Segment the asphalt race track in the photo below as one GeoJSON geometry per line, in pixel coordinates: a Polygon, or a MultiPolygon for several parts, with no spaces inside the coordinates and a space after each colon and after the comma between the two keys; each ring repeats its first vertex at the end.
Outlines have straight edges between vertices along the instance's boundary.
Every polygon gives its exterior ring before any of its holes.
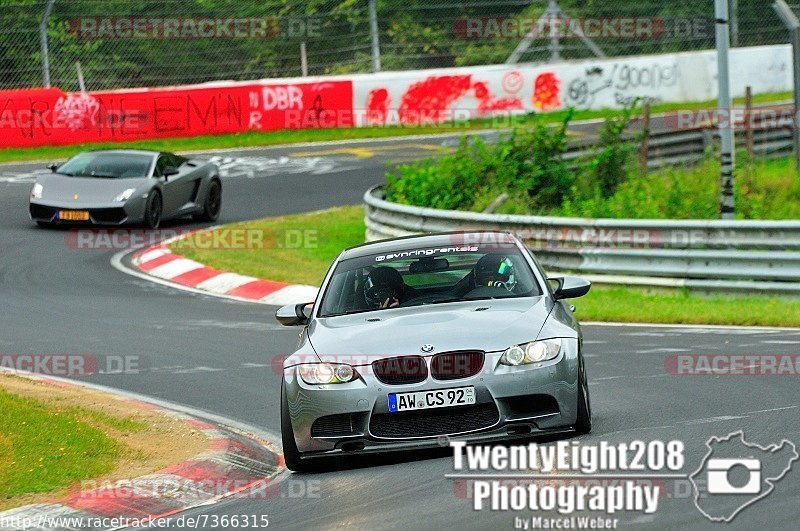
{"type": "MultiPolygon", "coordinates": [[[[26,209],[30,185],[25,175],[43,165],[0,166],[0,320],[0,353],[89,354],[103,360],[110,356],[139,356],[139,374],[99,374],[87,377],[90,381],[198,408],[279,433],[279,375],[272,369],[275,358],[292,350],[297,331],[277,326],[271,308],[178,291],[129,276],[109,266],[112,251],[70,249],[65,243],[65,231],[39,229],[29,220],[26,209]]],[[[675,376],[665,371],[665,358],[672,354],[771,354],[800,352],[800,331],[588,325],[583,328],[595,426],[585,442],[682,439],[686,445],[686,474],[693,472],[703,458],[707,439],[743,429],[748,441],[765,445],[788,439],[800,444],[800,405],[797,380],[790,376],[675,376]]],[[[454,471],[447,449],[382,458],[353,458],[317,475],[283,474],[280,495],[268,500],[233,500],[193,512],[221,515],[266,514],[274,528],[511,528],[514,517],[531,513],[474,511],[457,486],[443,475],[454,471]]],[[[386,160],[408,160],[436,152],[442,139],[403,139],[393,143],[375,142],[252,150],[217,154],[225,167],[223,222],[312,210],[337,205],[359,203],[364,189],[382,180],[386,160]]],[[[800,471],[793,469],[769,496],[740,513],[729,527],[736,529],[797,527],[800,471]]],[[[661,528],[705,528],[711,524],[698,511],[686,492],[662,500],[655,515],[619,515],[621,527],[639,524],[661,528]]]]}

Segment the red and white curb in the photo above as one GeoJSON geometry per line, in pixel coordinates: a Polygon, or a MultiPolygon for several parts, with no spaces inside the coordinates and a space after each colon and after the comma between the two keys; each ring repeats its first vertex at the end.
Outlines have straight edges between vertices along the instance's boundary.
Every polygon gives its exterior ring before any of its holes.
{"type": "MultiPolygon", "coordinates": [[[[146,522],[168,517],[192,508],[212,504],[227,498],[238,497],[249,499],[272,499],[280,494],[278,483],[273,480],[284,468],[282,455],[266,441],[252,434],[221,424],[211,424],[192,415],[134,398],[122,398],[140,407],[156,410],[183,421],[204,434],[208,440],[207,450],[194,458],[142,477],[103,483],[98,487],[76,492],[54,502],[28,505],[0,512],[0,520],[3,530],[59,529],[79,529],[88,526],[101,529],[115,529],[129,526],[131,522],[146,522]],[[92,522],[107,522],[98,527],[92,522]]],[[[25,375],[51,384],[107,389],[82,383],[73,384],[64,379],[25,375]]]]}
{"type": "MultiPolygon", "coordinates": [[[[131,264],[143,277],[171,285],[176,288],[205,293],[220,297],[272,305],[282,305],[315,300],[319,289],[315,286],[282,283],[218,270],[170,251],[168,245],[178,238],[175,238],[136,252],[132,256],[131,264]]],[[[120,260],[115,260],[115,265],[119,264],[120,260]]]]}

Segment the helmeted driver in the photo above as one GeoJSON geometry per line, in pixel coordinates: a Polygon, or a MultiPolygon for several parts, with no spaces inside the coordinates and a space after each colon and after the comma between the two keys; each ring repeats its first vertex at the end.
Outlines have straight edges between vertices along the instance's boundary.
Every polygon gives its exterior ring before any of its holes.
{"type": "Polygon", "coordinates": [[[373,269],[369,274],[364,285],[364,294],[366,302],[370,307],[383,309],[397,307],[406,299],[406,286],[401,274],[393,268],[384,266],[373,269]]]}
{"type": "Polygon", "coordinates": [[[499,254],[487,254],[480,258],[474,267],[474,279],[476,287],[486,286],[493,287],[502,287],[508,290],[512,288],[514,273],[513,263],[506,256],[499,254]]]}

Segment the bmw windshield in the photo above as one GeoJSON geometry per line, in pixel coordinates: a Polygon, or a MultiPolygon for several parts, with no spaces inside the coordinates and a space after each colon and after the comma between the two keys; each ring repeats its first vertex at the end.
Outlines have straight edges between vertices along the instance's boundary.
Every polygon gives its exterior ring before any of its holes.
{"type": "Polygon", "coordinates": [[[77,155],[58,168],[55,173],[72,177],[122,178],[140,178],[148,176],[153,159],[150,155],[130,153],[95,153],[89,152],[77,155]]]}
{"type": "Polygon", "coordinates": [[[329,317],[369,311],[474,300],[527,297],[542,295],[542,291],[525,257],[516,247],[500,249],[494,247],[483,250],[476,246],[404,250],[389,254],[371,255],[343,260],[338,263],[323,296],[320,317],[329,317]]]}

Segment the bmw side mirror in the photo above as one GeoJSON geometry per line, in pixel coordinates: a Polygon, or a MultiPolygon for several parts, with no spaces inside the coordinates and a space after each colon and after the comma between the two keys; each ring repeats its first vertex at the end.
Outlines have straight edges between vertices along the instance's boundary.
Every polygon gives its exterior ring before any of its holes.
{"type": "Polygon", "coordinates": [[[278,309],[276,313],[276,318],[279,323],[285,326],[294,326],[307,324],[311,316],[310,307],[311,303],[300,303],[298,304],[292,304],[284,306],[278,309]]]}
{"type": "Polygon", "coordinates": [[[47,166],[47,169],[51,170],[51,172],[55,173],[59,166],[57,164],[53,163],[52,163],[47,166]]]}
{"type": "Polygon", "coordinates": [[[583,278],[577,277],[566,276],[562,277],[550,278],[547,280],[556,284],[553,290],[553,295],[556,300],[578,298],[588,293],[591,287],[591,283],[583,278]]]}

